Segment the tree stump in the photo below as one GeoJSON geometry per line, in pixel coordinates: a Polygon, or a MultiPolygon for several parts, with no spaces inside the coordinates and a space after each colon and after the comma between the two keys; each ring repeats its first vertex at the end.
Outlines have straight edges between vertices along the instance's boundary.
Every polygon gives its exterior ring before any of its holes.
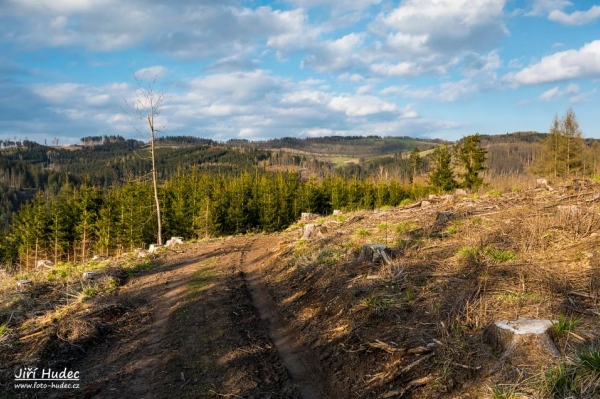
{"type": "Polygon", "coordinates": [[[317,219],[320,215],[312,213],[304,212],[302,213],[301,214],[301,218],[300,220],[304,222],[311,221],[317,219]]]}
{"type": "Polygon", "coordinates": [[[388,247],[384,245],[368,244],[362,245],[362,247],[358,262],[368,261],[369,262],[376,263],[382,261],[386,263],[391,263],[391,259],[387,252],[388,247]]]}
{"type": "Polygon", "coordinates": [[[454,201],[454,196],[451,194],[444,194],[446,195],[442,195],[441,198],[445,203],[450,203],[454,201]]]}
{"type": "Polygon", "coordinates": [[[48,268],[52,268],[54,264],[53,263],[52,261],[48,260],[38,260],[36,265],[36,269],[38,269],[42,267],[48,268]]]}
{"type": "Polygon", "coordinates": [[[322,237],[326,232],[327,234],[327,227],[317,224],[308,224],[304,226],[303,231],[302,239],[307,239],[315,237],[322,237]]]}
{"type": "Polygon", "coordinates": [[[98,276],[99,274],[96,272],[83,272],[82,277],[84,281],[90,281],[95,280],[98,276]]]}
{"type": "Polygon", "coordinates": [[[19,291],[27,289],[33,286],[33,282],[30,280],[21,280],[17,281],[17,288],[19,291]]]}
{"type": "Polygon", "coordinates": [[[184,241],[183,242],[183,237],[173,237],[167,241],[165,245],[166,248],[171,248],[177,245],[183,245],[184,241]]]}
{"type": "Polygon", "coordinates": [[[141,259],[148,257],[150,253],[144,249],[141,249],[139,248],[134,250],[134,254],[136,258],[141,259]]]}
{"type": "Polygon", "coordinates": [[[333,216],[342,215],[343,215],[343,211],[339,210],[333,210],[333,216]]]}
{"type": "MultiPolygon", "coordinates": [[[[156,244],[152,244],[149,246],[148,253],[153,254],[155,254],[158,250],[164,246],[156,244]]],[[[139,258],[139,255],[138,256],[139,258]]]]}
{"type": "Polygon", "coordinates": [[[496,322],[489,327],[485,333],[486,342],[492,344],[497,350],[504,351],[497,363],[492,368],[489,373],[493,374],[503,368],[504,365],[512,360],[517,364],[533,364],[552,358],[560,357],[560,353],[556,347],[548,331],[553,327],[553,322],[550,320],[527,318],[522,318],[512,321],[505,320],[496,322]]]}

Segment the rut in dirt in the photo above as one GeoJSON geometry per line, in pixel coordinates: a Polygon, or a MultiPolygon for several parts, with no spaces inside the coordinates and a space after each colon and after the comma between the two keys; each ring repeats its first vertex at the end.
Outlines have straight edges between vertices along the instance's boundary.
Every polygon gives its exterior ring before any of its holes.
{"type": "Polygon", "coordinates": [[[269,336],[273,343],[289,374],[292,381],[304,399],[323,399],[332,397],[326,382],[322,380],[323,373],[319,366],[319,359],[313,354],[311,350],[301,345],[287,326],[278,310],[277,306],[262,279],[261,266],[268,256],[268,249],[269,244],[267,240],[254,240],[246,245],[242,250],[240,256],[240,268],[253,304],[261,320],[267,323],[269,336]]]}

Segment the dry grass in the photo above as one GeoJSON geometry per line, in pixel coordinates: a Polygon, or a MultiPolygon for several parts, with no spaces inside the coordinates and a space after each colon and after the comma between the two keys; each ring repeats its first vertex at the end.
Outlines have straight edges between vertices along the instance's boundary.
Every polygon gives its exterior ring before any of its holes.
{"type": "MultiPolygon", "coordinates": [[[[338,311],[316,312],[312,336],[318,336],[321,329],[346,325],[344,339],[352,342],[357,334],[367,341],[394,342],[400,346],[410,347],[424,341],[437,344],[431,365],[411,374],[413,380],[430,377],[438,383],[421,385],[415,397],[460,397],[465,394],[490,395],[489,386],[509,387],[495,392],[502,397],[537,395],[541,392],[537,384],[543,363],[513,365],[494,375],[490,384],[484,383],[485,372],[496,362],[498,354],[481,341],[483,332],[490,324],[500,320],[527,317],[555,319],[564,314],[582,320],[577,330],[558,340],[556,345],[567,355],[572,355],[579,344],[592,340],[600,331],[596,308],[600,301],[600,259],[597,249],[600,243],[600,227],[598,212],[600,186],[573,182],[550,191],[535,188],[535,180],[507,179],[485,188],[501,192],[482,193],[449,203],[437,202],[430,208],[398,208],[359,213],[364,218],[356,222],[345,221],[331,237],[303,243],[303,253],[337,250],[356,237],[356,231],[364,231],[358,242],[387,243],[394,249],[395,261],[390,265],[353,264],[347,252],[338,262],[337,273],[331,273],[331,263],[326,266],[307,256],[302,264],[311,269],[310,285],[321,293],[316,301],[305,295],[286,302],[288,308],[300,311],[306,305],[314,309],[336,297],[338,311]],[[440,395],[440,386],[448,390],[448,395],[440,395]],[[353,311],[349,320],[343,308],[353,311]],[[520,382],[519,392],[510,389],[520,382]]],[[[273,287],[276,292],[291,292],[288,281],[297,281],[294,270],[274,267],[273,287]]],[[[363,358],[367,368],[388,370],[384,358],[363,358]]],[[[344,353],[338,353],[348,364],[348,373],[356,372],[356,359],[344,353]]],[[[353,392],[367,392],[369,388],[357,381],[352,387],[353,392]]],[[[356,349],[367,343],[356,342],[356,349]]]]}

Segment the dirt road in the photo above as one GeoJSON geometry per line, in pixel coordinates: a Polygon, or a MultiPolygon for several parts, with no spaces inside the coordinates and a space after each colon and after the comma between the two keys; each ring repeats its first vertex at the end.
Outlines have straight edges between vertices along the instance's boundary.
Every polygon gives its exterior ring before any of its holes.
{"type": "Polygon", "coordinates": [[[137,315],[128,319],[134,322],[119,329],[128,333],[110,339],[94,348],[75,368],[82,372],[84,396],[102,398],[127,398],[131,397],[160,398],[242,397],[247,398],[322,398],[329,397],[315,358],[306,348],[297,345],[292,332],[286,329],[284,321],[262,281],[261,266],[270,259],[273,242],[269,237],[240,238],[185,247],[185,253],[166,255],[159,265],[122,287],[118,296],[121,303],[137,315]]]}

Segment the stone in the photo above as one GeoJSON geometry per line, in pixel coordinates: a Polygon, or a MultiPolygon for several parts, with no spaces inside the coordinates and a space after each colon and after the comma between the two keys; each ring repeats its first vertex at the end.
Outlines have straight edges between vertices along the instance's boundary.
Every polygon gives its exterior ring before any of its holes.
{"type": "Polygon", "coordinates": [[[467,191],[463,189],[456,189],[455,191],[455,195],[461,195],[465,196],[468,195],[467,191]]]}
{"type": "Polygon", "coordinates": [[[344,212],[340,210],[333,210],[333,216],[342,215],[343,215],[344,212]]]}

